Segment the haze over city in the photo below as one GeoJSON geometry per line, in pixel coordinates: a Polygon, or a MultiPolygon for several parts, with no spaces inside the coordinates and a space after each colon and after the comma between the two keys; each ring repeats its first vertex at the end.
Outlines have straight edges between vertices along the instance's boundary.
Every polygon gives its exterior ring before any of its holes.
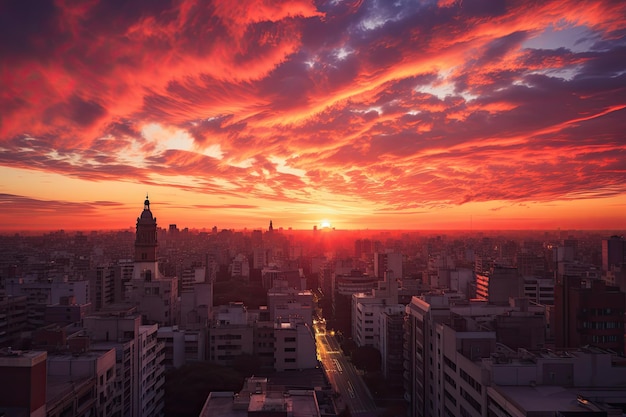
{"type": "Polygon", "coordinates": [[[344,229],[625,229],[626,69],[626,3],[611,1],[340,1],[141,1],[127,2],[96,1],[88,2],[38,1],[36,6],[19,0],[0,3],[0,230],[129,229],[144,196],[148,193],[162,225],[174,223],[191,228],[265,227],[271,218],[276,227],[303,229],[328,226],[344,229]]]}

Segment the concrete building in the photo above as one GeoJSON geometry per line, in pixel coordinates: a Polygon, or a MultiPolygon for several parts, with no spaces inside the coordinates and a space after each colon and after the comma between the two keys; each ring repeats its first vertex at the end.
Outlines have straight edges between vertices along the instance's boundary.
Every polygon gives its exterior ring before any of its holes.
{"type": "Polygon", "coordinates": [[[94,311],[100,311],[106,306],[113,304],[115,301],[115,289],[116,280],[115,265],[111,264],[106,265],[100,265],[88,272],[88,277],[90,289],[90,302],[94,311]]]}
{"type": "Polygon", "coordinates": [[[177,327],[175,326],[169,326],[167,327],[160,327],[157,331],[157,338],[164,346],[164,358],[163,363],[166,370],[178,368],[185,364],[185,332],[177,327]]]}
{"type": "Polygon", "coordinates": [[[3,383],[0,392],[0,414],[9,417],[15,416],[42,417],[46,416],[46,395],[47,373],[46,369],[47,353],[39,351],[17,351],[10,349],[2,349],[0,353],[0,379],[3,383]]]}
{"type": "Polygon", "coordinates": [[[539,304],[554,305],[554,290],[555,282],[553,278],[537,278],[529,276],[523,276],[523,296],[539,304]]]}
{"type": "Polygon", "coordinates": [[[178,368],[183,365],[189,362],[206,360],[207,342],[207,330],[196,330],[182,329],[175,326],[169,326],[167,327],[160,327],[157,332],[157,338],[164,346],[164,365],[166,369],[178,368]]]}
{"type": "Polygon", "coordinates": [[[248,259],[245,255],[241,254],[237,254],[233,259],[229,267],[231,278],[238,278],[244,280],[249,280],[250,276],[250,267],[248,259]]]}
{"type": "Polygon", "coordinates": [[[582,279],[578,277],[563,276],[557,283],[555,290],[554,323],[555,341],[557,348],[576,348],[588,345],[594,346],[624,354],[624,313],[626,309],[626,295],[617,287],[607,286],[605,282],[599,279],[582,279]]]}
{"type": "MultiPolygon", "coordinates": [[[[261,274],[262,284],[265,289],[269,289],[277,286],[273,283],[277,281],[284,281],[288,287],[300,290],[306,290],[306,278],[303,273],[303,269],[284,269],[274,264],[262,269],[261,274]]],[[[281,286],[285,286],[285,284],[281,284],[281,286]]]]}
{"type": "Polygon", "coordinates": [[[274,287],[268,290],[267,297],[269,320],[273,321],[277,319],[285,320],[289,320],[290,318],[299,319],[310,327],[312,327],[313,321],[313,312],[314,308],[313,295],[310,290],[301,290],[289,287],[286,281],[277,280],[274,287]]]}
{"type": "MultiPolygon", "coordinates": [[[[118,388],[115,383],[116,377],[116,367],[115,348],[104,351],[88,351],[80,353],[72,352],[52,354],[47,357],[47,375],[50,388],[49,393],[60,392],[71,390],[76,382],[80,382],[86,379],[94,379],[95,385],[93,411],[95,416],[102,417],[121,415],[121,404],[116,401],[118,388]]],[[[51,403],[58,404],[59,400],[54,400],[50,394],[51,403]]],[[[82,398],[74,398],[78,401],[82,398]]]]}
{"type": "Polygon", "coordinates": [[[83,318],[91,311],[91,304],[76,304],[74,297],[62,297],[58,304],[47,305],[45,308],[45,314],[44,321],[45,325],[55,324],[68,325],[75,323],[81,323],[83,318]]]}
{"type": "Polygon", "coordinates": [[[277,372],[298,370],[315,368],[318,364],[317,360],[316,351],[315,339],[312,328],[307,324],[299,320],[280,321],[276,320],[274,328],[274,368],[277,372]]]}
{"type": "Polygon", "coordinates": [[[403,255],[400,253],[380,253],[376,252],[378,253],[374,253],[374,273],[373,275],[380,279],[384,278],[386,272],[391,271],[393,272],[394,276],[401,279],[403,276],[403,255]]]}
{"type": "Polygon", "coordinates": [[[366,274],[359,270],[353,270],[347,274],[334,274],[332,282],[332,306],[331,317],[329,321],[333,328],[342,332],[347,336],[351,336],[352,328],[352,295],[362,293],[370,294],[373,289],[377,287],[378,278],[366,274]]]}
{"type": "Polygon", "coordinates": [[[319,417],[321,416],[316,390],[286,390],[282,387],[272,387],[268,382],[267,378],[252,377],[247,379],[242,390],[238,393],[228,392],[210,392],[199,417],[247,417],[251,416],[268,417],[278,416],[319,417]]]}
{"type": "Polygon", "coordinates": [[[615,235],[602,240],[602,271],[605,273],[616,267],[622,267],[626,262],[626,241],[623,236],[617,236],[615,235]]]}
{"type": "Polygon", "coordinates": [[[137,305],[137,311],[141,313],[145,322],[156,323],[165,326],[170,326],[179,324],[180,320],[180,307],[178,295],[178,286],[176,278],[163,278],[156,280],[132,280],[132,288],[129,297],[129,301],[137,305]]]}
{"type": "Polygon", "coordinates": [[[27,296],[10,296],[3,299],[0,303],[0,347],[16,346],[22,336],[22,332],[27,330],[27,296]]]}
{"type": "Polygon", "coordinates": [[[380,331],[378,347],[381,355],[381,369],[383,376],[391,388],[401,391],[403,387],[404,357],[403,358],[404,326],[405,315],[403,311],[384,311],[379,314],[379,323],[380,331]]]}
{"type": "Polygon", "coordinates": [[[497,265],[491,269],[490,273],[480,274],[476,274],[476,293],[477,297],[484,299],[493,304],[508,304],[509,297],[520,297],[523,293],[523,280],[516,268],[497,265]]]}
{"type": "Polygon", "coordinates": [[[544,350],[531,352],[523,349],[515,350],[501,348],[489,358],[483,360],[481,365],[490,386],[484,387],[487,399],[483,405],[488,415],[503,416],[542,416],[546,415],[563,416],[621,416],[626,406],[626,367],[623,358],[619,358],[609,352],[594,348],[560,351],[544,350]]]}
{"type": "Polygon", "coordinates": [[[92,350],[116,348],[116,384],[121,387],[122,392],[119,399],[123,416],[162,416],[164,411],[164,361],[165,357],[164,344],[158,341],[157,334],[158,325],[142,325],[141,316],[135,313],[130,310],[85,317],[84,324],[87,336],[92,340],[91,345],[92,350]]]}
{"type": "Polygon", "coordinates": [[[27,296],[27,326],[30,330],[45,326],[45,316],[46,306],[60,303],[62,298],[67,297],[73,297],[76,303],[82,305],[89,304],[90,300],[89,293],[89,283],[87,280],[73,281],[59,281],[43,282],[25,278],[7,283],[7,293],[11,296],[27,296]]]}
{"type": "Polygon", "coordinates": [[[359,346],[371,346],[380,350],[381,338],[380,324],[381,314],[395,314],[403,312],[405,307],[398,303],[398,283],[394,278],[393,272],[389,271],[384,274],[383,280],[377,282],[377,288],[373,289],[370,293],[361,293],[353,294],[351,299],[352,311],[351,318],[352,336],[355,342],[359,346]]]}
{"type": "Polygon", "coordinates": [[[205,282],[201,283],[195,283],[188,289],[183,289],[180,293],[180,327],[186,329],[205,330],[210,320],[213,301],[213,284],[210,282],[205,282]]]}
{"type": "Polygon", "coordinates": [[[255,317],[248,314],[247,307],[240,302],[231,302],[229,305],[219,306],[214,309],[213,318],[209,328],[209,355],[208,359],[213,362],[226,366],[231,366],[236,358],[243,354],[247,354],[252,355],[254,350],[253,342],[255,317]]]}

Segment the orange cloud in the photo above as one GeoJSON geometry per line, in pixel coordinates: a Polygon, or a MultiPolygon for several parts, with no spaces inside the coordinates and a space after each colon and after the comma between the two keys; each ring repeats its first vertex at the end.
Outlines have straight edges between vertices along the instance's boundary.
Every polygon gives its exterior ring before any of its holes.
{"type": "MultiPolygon", "coordinates": [[[[624,196],[625,62],[626,5],[613,1],[516,3],[438,1],[436,5],[417,2],[401,6],[391,2],[229,1],[133,2],[116,8],[106,1],[72,2],[42,0],[41,8],[32,11],[15,0],[0,5],[0,55],[0,82],[0,168],[9,173],[27,171],[41,175],[54,174],[95,184],[141,184],[165,191],[183,191],[181,207],[203,206],[261,216],[275,210],[309,213],[331,212],[391,224],[390,213],[422,213],[498,201],[498,214],[519,203],[539,202],[531,207],[554,201],[601,201],[624,196]],[[207,195],[224,200],[222,204],[197,203],[207,195]]],[[[24,181],[21,196],[6,179],[7,206],[37,199],[38,181],[24,181]]],[[[68,212],[86,207],[73,196],[66,195],[68,212]]]]}

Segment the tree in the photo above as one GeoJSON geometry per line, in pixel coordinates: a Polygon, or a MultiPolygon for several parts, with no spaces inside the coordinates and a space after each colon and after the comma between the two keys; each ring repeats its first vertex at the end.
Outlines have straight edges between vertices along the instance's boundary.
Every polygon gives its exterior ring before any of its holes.
{"type": "Polygon", "coordinates": [[[237,371],[208,362],[194,362],[183,365],[181,368],[170,371],[166,374],[165,387],[165,416],[170,417],[197,417],[200,412],[209,393],[213,391],[226,391],[239,392],[242,388],[244,379],[237,371]]]}
{"type": "Polygon", "coordinates": [[[352,362],[357,368],[365,370],[367,372],[379,372],[381,369],[381,357],[380,353],[376,348],[369,346],[363,346],[361,347],[357,347],[352,353],[352,362]]]}

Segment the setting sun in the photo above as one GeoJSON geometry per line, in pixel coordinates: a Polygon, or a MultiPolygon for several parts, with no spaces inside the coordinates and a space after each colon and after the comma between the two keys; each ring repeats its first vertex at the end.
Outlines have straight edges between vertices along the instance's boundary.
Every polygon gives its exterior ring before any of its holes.
{"type": "Polygon", "coordinates": [[[30,10],[18,0],[1,1],[0,18],[8,19],[0,31],[0,45],[13,45],[2,50],[0,108],[0,231],[130,229],[147,192],[163,223],[194,229],[238,229],[266,227],[271,218],[277,229],[475,230],[480,229],[626,229],[626,182],[624,178],[626,107],[624,98],[626,2],[558,0],[542,2],[460,1],[341,1],[281,0],[138,2],[120,10],[116,3],[99,0],[86,2],[46,1],[47,6],[30,10]]]}

